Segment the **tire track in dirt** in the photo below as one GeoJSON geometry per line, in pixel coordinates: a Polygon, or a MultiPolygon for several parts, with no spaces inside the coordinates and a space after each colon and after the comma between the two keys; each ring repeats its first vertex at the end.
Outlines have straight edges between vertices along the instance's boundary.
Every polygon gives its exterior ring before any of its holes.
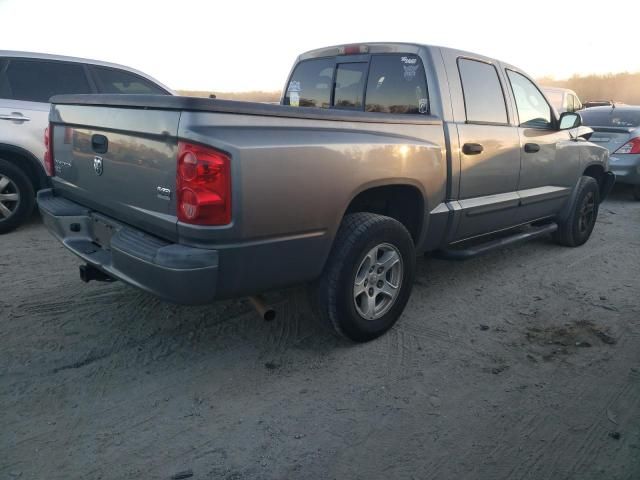
{"type": "MultiPolygon", "coordinates": [[[[207,335],[218,339],[216,343],[224,343],[225,348],[233,348],[229,340],[234,337],[237,345],[242,345],[247,331],[256,336],[255,325],[265,326],[257,315],[244,301],[244,306],[236,312],[237,316],[230,316],[216,323],[201,324],[201,338],[207,330],[207,335]]],[[[299,321],[297,317],[301,310],[300,306],[287,307],[284,301],[281,305],[283,313],[279,324],[269,324],[270,334],[260,344],[262,357],[275,354],[284,354],[291,346],[305,338],[299,335],[299,321]]],[[[125,354],[131,350],[151,344],[157,340],[158,333],[154,332],[146,337],[111,344],[99,352],[94,351],[74,362],[57,367],[48,373],[55,374],[70,370],[80,370],[95,363],[118,354],[125,354]]],[[[155,346],[151,349],[154,353],[154,361],[161,360],[180,346],[175,340],[183,330],[184,322],[178,322],[172,330],[162,332],[163,340],[158,341],[162,346],[165,338],[171,338],[171,352],[155,346]]],[[[125,299],[121,304],[135,305],[148,313],[150,305],[161,305],[162,303],[143,293],[136,293],[133,298],[125,299]]],[[[127,398],[100,413],[106,417],[121,410],[126,412],[127,398]]],[[[39,436],[30,436],[15,443],[19,445],[52,435],[57,429],[44,430],[39,436]]],[[[113,419],[110,426],[114,428],[126,423],[133,412],[129,412],[120,419],[113,419]]],[[[60,388],[77,381],[76,375],[63,379],[60,388]]],[[[205,358],[192,365],[196,371],[209,361],[205,358]]],[[[216,369],[213,365],[210,369],[193,378],[193,382],[200,378],[207,376],[207,371],[216,369]]],[[[161,390],[146,392],[146,397],[160,394],[161,390]]],[[[108,369],[97,369],[98,372],[107,373],[108,369]]],[[[91,371],[90,375],[95,381],[96,373],[91,371]]],[[[145,407],[140,407],[140,415],[145,411],[145,407]]],[[[183,374],[177,373],[176,380],[183,374]]]]}
{"type": "Polygon", "coordinates": [[[601,450],[602,446],[597,444],[599,439],[606,438],[607,432],[612,430],[608,412],[617,403],[638,403],[639,393],[640,392],[639,383],[634,382],[623,384],[610,395],[605,405],[594,415],[595,419],[588,432],[587,436],[576,451],[575,460],[569,473],[574,474],[580,474],[585,464],[591,460],[601,450]]]}

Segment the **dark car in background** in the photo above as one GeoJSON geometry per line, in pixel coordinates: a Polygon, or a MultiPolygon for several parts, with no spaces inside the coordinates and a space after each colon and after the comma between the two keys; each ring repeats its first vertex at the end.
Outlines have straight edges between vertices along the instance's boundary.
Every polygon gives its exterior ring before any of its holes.
{"type": "Polygon", "coordinates": [[[595,131],[589,140],[606,148],[610,151],[610,170],[615,173],[617,183],[633,185],[633,193],[636,200],[640,200],[640,106],[607,106],[593,107],[580,112],[584,125],[591,127],[595,131]]]}
{"type": "Polygon", "coordinates": [[[47,179],[44,167],[45,144],[43,140],[50,110],[49,98],[58,94],[104,93],[117,94],[141,94],[174,95],[170,89],[148,75],[128,67],[110,63],[65,56],[0,50],[0,235],[16,228],[28,218],[33,210],[36,190],[46,187],[47,179]]]}
{"type": "Polygon", "coordinates": [[[590,101],[586,101],[583,105],[585,109],[590,108],[605,106],[613,106],[614,102],[610,100],[591,100],[590,101]]]}

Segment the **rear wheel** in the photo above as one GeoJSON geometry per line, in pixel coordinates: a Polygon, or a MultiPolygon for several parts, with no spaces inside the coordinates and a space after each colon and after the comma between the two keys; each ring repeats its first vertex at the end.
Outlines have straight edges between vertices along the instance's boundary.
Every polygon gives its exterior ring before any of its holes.
{"type": "Polygon", "coordinates": [[[4,160],[0,159],[0,233],[6,233],[12,231],[27,220],[33,210],[35,197],[33,186],[26,174],[14,165],[4,160]]]}
{"type": "Polygon", "coordinates": [[[554,233],[553,237],[556,242],[562,245],[573,247],[579,246],[583,244],[587,241],[591,234],[595,225],[599,208],[599,186],[596,180],[591,177],[583,176],[580,180],[577,193],[569,214],[564,221],[558,223],[558,230],[554,233]]]}
{"type": "Polygon", "coordinates": [[[634,185],[633,188],[633,193],[634,199],[640,201],[640,185],[634,185]]]}
{"type": "Polygon", "coordinates": [[[402,314],[411,293],[415,268],[415,252],[412,238],[404,226],[393,218],[369,213],[353,213],[345,217],[338,232],[324,272],[316,287],[315,302],[318,312],[324,323],[340,334],[358,342],[371,340],[381,335],[391,328],[402,314]]]}

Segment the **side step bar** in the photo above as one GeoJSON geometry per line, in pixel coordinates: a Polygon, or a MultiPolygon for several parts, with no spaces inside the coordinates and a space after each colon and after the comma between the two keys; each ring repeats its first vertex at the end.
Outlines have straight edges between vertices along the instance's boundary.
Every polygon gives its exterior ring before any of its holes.
{"type": "Polygon", "coordinates": [[[457,249],[452,248],[440,250],[436,252],[437,256],[441,258],[459,260],[463,260],[487,253],[495,249],[540,237],[555,232],[558,228],[557,223],[551,223],[546,225],[536,227],[532,227],[525,232],[521,232],[494,240],[465,248],[457,249]]]}

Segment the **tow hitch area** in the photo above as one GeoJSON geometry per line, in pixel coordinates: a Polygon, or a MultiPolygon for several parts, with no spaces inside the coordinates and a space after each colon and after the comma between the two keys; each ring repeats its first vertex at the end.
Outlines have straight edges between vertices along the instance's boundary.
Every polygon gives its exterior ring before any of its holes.
{"type": "Polygon", "coordinates": [[[79,268],[80,277],[83,282],[89,282],[93,280],[104,282],[113,282],[115,279],[107,274],[96,268],[90,265],[86,264],[87,265],[81,265],[79,268]]]}

